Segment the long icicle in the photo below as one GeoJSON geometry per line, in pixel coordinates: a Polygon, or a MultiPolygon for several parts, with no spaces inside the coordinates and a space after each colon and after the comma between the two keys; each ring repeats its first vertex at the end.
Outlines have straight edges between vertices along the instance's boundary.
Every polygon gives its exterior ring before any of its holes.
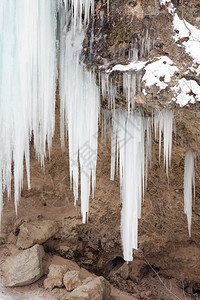
{"type": "Polygon", "coordinates": [[[192,212],[192,193],[195,200],[195,163],[196,155],[194,151],[190,150],[186,153],[185,159],[184,172],[184,211],[187,216],[189,237],[190,235],[191,237],[191,230],[192,212]],[[192,191],[193,189],[193,193],[192,191]]]}
{"type": "Polygon", "coordinates": [[[65,135],[64,132],[65,125],[68,133],[69,149],[70,177],[71,186],[73,185],[74,198],[75,206],[78,199],[79,165],[80,162],[81,186],[81,210],[83,223],[86,222],[89,210],[90,183],[92,180],[92,192],[93,196],[96,183],[97,144],[98,140],[99,95],[98,88],[96,84],[95,76],[91,71],[87,71],[81,61],[82,44],[84,36],[84,30],[89,18],[89,14],[95,4],[92,0],[82,1],[72,0],[66,10],[66,14],[62,15],[62,9],[60,14],[62,29],[61,27],[60,75],[60,91],[61,103],[60,107],[61,121],[61,140],[63,147],[65,135]],[[82,14],[84,14],[84,21],[82,21],[82,14]]]}
{"type": "Polygon", "coordinates": [[[15,205],[16,212],[20,197],[21,190],[23,183],[23,165],[25,156],[28,182],[28,186],[30,189],[29,144],[33,132],[34,138],[34,144],[37,155],[41,160],[42,166],[46,153],[46,142],[50,150],[54,131],[55,99],[56,78],[57,74],[56,63],[56,1],[52,0],[47,1],[43,0],[36,0],[32,1],[22,0],[1,0],[0,9],[0,138],[1,142],[0,155],[0,208],[2,208],[2,194],[6,188],[9,198],[11,194],[11,175],[12,161],[14,166],[14,183],[15,205]]]}

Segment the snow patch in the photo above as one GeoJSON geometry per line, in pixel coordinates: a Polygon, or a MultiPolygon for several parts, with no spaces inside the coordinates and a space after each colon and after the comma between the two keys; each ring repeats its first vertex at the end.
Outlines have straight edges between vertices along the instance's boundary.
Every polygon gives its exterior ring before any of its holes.
{"type": "Polygon", "coordinates": [[[165,89],[168,85],[168,84],[171,80],[171,78],[174,74],[175,72],[179,70],[176,66],[173,65],[173,61],[167,57],[165,56],[160,56],[157,61],[154,62],[147,65],[145,69],[146,71],[142,79],[147,87],[154,85],[158,86],[161,90],[165,89]]]}
{"type": "Polygon", "coordinates": [[[182,107],[190,103],[193,104],[197,102],[195,101],[200,101],[200,87],[196,81],[194,80],[188,80],[184,78],[181,78],[176,86],[172,88],[172,91],[174,91],[176,95],[173,99],[173,101],[174,101],[182,107]]]}
{"type": "Polygon", "coordinates": [[[136,71],[138,71],[144,68],[148,61],[134,61],[132,62],[127,65],[118,64],[113,67],[110,71],[110,72],[117,71],[125,72],[133,70],[136,71]]]}
{"type": "Polygon", "coordinates": [[[186,51],[194,60],[193,66],[199,76],[200,72],[200,30],[183,19],[183,20],[180,19],[176,13],[174,17],[173,23],[175,34],[174,38],[176,42],[180,41],[183,46],[184,46],[186,51]]]}
{"type": "Polygon", "coordinates": [[[168,11],[171,15],[174,15],[175,9],[173,3],[172,4],[171,0],[160,0],[160,5],[162,5],[166,6],[166,7],[168,11]]]}

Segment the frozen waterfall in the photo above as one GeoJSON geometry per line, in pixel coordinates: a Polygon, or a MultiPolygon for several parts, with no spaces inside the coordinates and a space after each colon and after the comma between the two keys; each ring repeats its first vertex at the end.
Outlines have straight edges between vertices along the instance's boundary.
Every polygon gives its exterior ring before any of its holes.
{"type": "Polygon", "coordinates": [[[111,138],[111,179],[113,181],[119,164],[120,183],[120,187],[122,203],[121,222],[121,230],[124,259],[130,262],[133,258],[133,249],[137,249],[138,239],[138,219],[141,218],[141,209],[145,183],[145,176],[147,184],[147,173],[149,162],[151,163],[151,155],[152,149],[151,133],[154,127],[156,137],[159,130],[159,152],[161,152],[161,146],[162,134],[163,132],[164,146],[164,160],[166,165],[167,173],[168,175],[168,166],[171,160],[172,137],[173,123],[173,113],[170,111],[157,111],[152,115],[152,121],[150,117],[145,117],[141,111],[128,111],[120,109],[116,109],[109,114],[106,112],[103,119],[104,125],[104,134],[105,134],[107,123],[111,125],[110,140],[111,138]]]}
{"type": "Polygon", "coordinates": [[[81,60],[82,43],[84,36],[84,30],[88,20],[90,10],[93,9],[93,1],[77,1],[73,0],[70,7],[66,6],[65,15],[61,9],[60,20],[61,27],[60,30],[60,81],[60,97],[61,101],[60,105],[61,125],[61,142],[64,147],[65,135],[65,124],[66,126],[66,137],[68,132],[69,152],[70,174],[71,186],[73,186],[74,198],[75,205],[78,199],[79,165],[80,163],[81,191],[81,210],[83,223],[86,222],[89,210],[90,184],[92,181],[92,194],[94,195],[96,180],[97,146],[98,142],[98,128],[99,106],[99,91],[96,82],[95,76],[92,71],[87,71],[81,60]],[[82,15],[84,12],[84,19],[82,22],[82,15]]]}
{"type": "Polygon", "coordinates": [[[25,156],[28,184],[30,189],[29,142],[33,133],[34,137],[34,144],[37,156],[41,159],[43,165],[46,154],[46,142],[50,151],[54,132],[55,88],[57,74],[56,61],[56,1],[52,0],[47,1],[43,0],[36,0],[32,1],[22,0],[1,0],[0,5],[0,130],[0,138],[1,142],[0,153],[0,206],[2,210],[2,194],[6,188],[9,199],[11,194],[12,162],[14,170],[14,184],[15,204],[16,212],[23,183],[23,165],[25,156]]]}

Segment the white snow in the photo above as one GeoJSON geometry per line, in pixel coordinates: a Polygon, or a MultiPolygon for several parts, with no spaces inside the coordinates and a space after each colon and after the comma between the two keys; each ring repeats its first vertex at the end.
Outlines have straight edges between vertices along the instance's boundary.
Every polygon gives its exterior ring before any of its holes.
{"type": "Polygon", "coordinates": [[[172,4],[171,0],[160,0],[160,4],[163,5],[165,5],[167,8],[168,12],[172,15],[174,15],[175,9],[173,3],[172,4]]]}
{"type": "Polygon", "coordinates": [[[126,72],[131,70],[138,71],[144,68],[147,63],[147,61],[134,61],[130,62],[130,63],[126,65],[118,64],[114,66],[111,70],[111,72],[116,71],[126,72]]]}
{"type": "Polygon", "coordinates": [[[172,100],[173,100],[182,107],[190,103],[193,104],[197,102],[195,101],[200,101],[200,87],[196,81],[194,80],[188,80],[184,78],[183,78],[179,80],[177,85],[171,89],[175,92],[175,96],[176,95],[172,100]]]}
{"type": "Polygon", "coordinates": [[[166,56],[160,56],[162,57],[158,57],[156,61],[149,64],[145,67],[145,71],[146,71],[142,79],[147,87],[154,85],[158,86],[161,90],[166,88],[171,80],[171,78],[178,69],[177,67],[173,65],[173,61],[166,56]]]}
{"type": "Polygon", "coordinates": [[[46,155],[46,143],[50,151],[54,132],[55,98],[55,84],[57,75],[56,62],[56,1],[52,0],[47,1],[34,0],[36,1],[16,0],[1,0],[0,11],[0,129],[0,138],[1,142],[0,153],[0,207],[2,210],[2,193],[6,188],[9,198],[11,193],[12,162],[14,169],[14,182],[15,204],[16,212],[23,183],[23,165],[25,157],[29,189],[30,187],[29,142],[33,132],[34,138],[34,144],[37,156],[40,157],[42,166],[46,155]]]}
{"type": "Polygon", "coordinates": [[[99,97],[99,91],[96,82],[95,75],[90,71],[86,70],[80,59],[82,48],[83,34],[91,7],[93,7],[93,1],[79,1],[79,7],[77,1],[73,1],[73,15],[70,14],[70,10],[66,10],[66,15],[61,14],[61,42],[60,65],[60,93],[61,101],[60,105],[61,125],[61,139],[62,145],[64,148],[65,136],[65,127],[68,133],[70,173],[71,187],[73,183],[74,200],[75,206],[78,199],[79,167],[80,162],[81,194],[81,209],[83,224],[87,219],[89,210],[90,184],[92,181],[92,194],[94,195],[96,180],[97,146],[98,138],[99,97]],[[82,13],[84,13],[84,23],[82,23],[82,13]]]}
{"type": "Polygon", "coordinates": [[[193,66],[196,70],[198,76],[200,73],[200,30],[183,19],[183,20],[180,19],[176,13],[174,17],[173,23],[175,34],[174,38],[176,42],[177,41],[183,38],[188,38],[188,40],[181,43],[185,48],[185,51],[192,57],[194,61],[193,66]]]}
{"type": "Polygon", "coordinates": [[[190,150],[186,153],[185,159],[184,178],[184,212],[186,213],[188,222],[188,228],[189,236],[191,236],[191,229],[192,211],[192,193],[195,200],[195,163],[196,155],[194,151],[190,150]]]}

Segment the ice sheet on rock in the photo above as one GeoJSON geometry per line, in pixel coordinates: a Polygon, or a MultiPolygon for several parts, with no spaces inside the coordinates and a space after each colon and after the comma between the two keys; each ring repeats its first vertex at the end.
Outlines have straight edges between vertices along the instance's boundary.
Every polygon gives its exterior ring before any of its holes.
{"type": "Polygon", "coordinates": [[[194,80],[188,80],[184,78],[183,78],[179,80],[177,85],[171,89],[175,92],[175,96],[172,100],[174,101],[182,107],[188,104],[193,104],[199,101],[200,101],[200,87],[198,83],[194,80]]]}
{"type": "Polygon", "coordinates": [[[26,162],[28,185],[30,188],[29,161],[29,142],[33,133],[34,139],[34,144],[37,156],[41,159],[43,165],[46,154],[46,145],[47,143],[50,151],[54,129],[55,93],[55,85],[57,73],[56,64],[56,1],[52,0],[47,1],[33,0],[35,1],[17,0],[1,0],[0,5],[0,138],[1,142],[0,155],[0,205],[2,209],[2,192],[7,188],[8,198],[11,194],[11,174],[12,162],[14,169],[14,184],[15,204],[16,212],[23,182],[24,157],[26,162]]]}
{"type": "Polygon", "coordinates": [[[192,211],[192,198],[194,197],[195,199],[195,163],[196,155],[194,151],[190,150],[186,153],[185,159],[184,176],[184,212],[186,213],[188,222],[188,228],[189,236],[191,236],[191,231],[192,211]],[[193,197],[192,196],[193,193],[193,197]]]}
{"type": "Polygon", "coordinates": [[[149,64],[145,67],[145,71],[146,71],[142,79],[147,87],[154,85],[158,86],[161,90],[166,88],[171,80],[171,78],[178,69],[177,67],[173,65],[173,61],[166,56],[162,56],[157,58],[158,60],[149,64]]]}
{"type": "Polygon", "coordinates": [[[69,149],[70,179],[71,185],[73,185],[74,200],[75,204],[78,199],[79,167],[80,162],[81,197],[81,209],[83,222],[85,224],[89,210],[89,199],[91,188],[90,184],[92,181],[92,193],[94,194],[96,179],[97,147],[98,135],[99,99],[99,93],[95,76],[92,71],[87,71],[81,60],[82,43],[84,36],[85,25],[88,20],[90,11],[93,6],[93,1],[74,1],[72,3],[72,15],[69,8],[64,15],[62,9],[60,13],[60,34],[61,38],[60,45],[60,93],[61,101],[60,105],[61,127],[61,138],[62,146],[64,146],[65,134],[65,126],[68,135],[69,149]],[[82,14],[84,20],[82,23],[82,14]]]}

